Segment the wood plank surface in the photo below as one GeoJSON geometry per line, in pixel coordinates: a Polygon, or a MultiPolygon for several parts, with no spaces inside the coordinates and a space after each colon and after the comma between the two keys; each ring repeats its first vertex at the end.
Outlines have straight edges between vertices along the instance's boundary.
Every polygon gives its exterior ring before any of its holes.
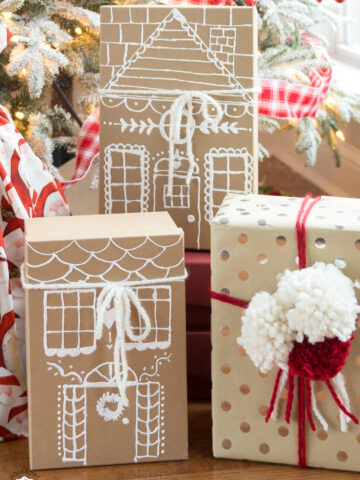
{"type": "MultiPolygon", "coordinates": [[[[31,479],[36,478],[43,480],[127,480],[131,479],[162,480],[279,480],[325,480],[354,479],[360,477],[359,473],[349,473],[337,471],[308,469],[302,470],[290,466],[265,464],[251,462],[214,459],[212,455],[211,442],[211,412],[210,403],[189,403],[189,461],[183,461],[98,467],[40,471],[36,472],[38,477],[28,475],[31,479]]],[[[15,480],[22,477],[25,473],[14,476],[14,472],[20,472],[29,468],[28,459],[28,443],[26,439],[0,444],[0,480],[15,480]]]]}

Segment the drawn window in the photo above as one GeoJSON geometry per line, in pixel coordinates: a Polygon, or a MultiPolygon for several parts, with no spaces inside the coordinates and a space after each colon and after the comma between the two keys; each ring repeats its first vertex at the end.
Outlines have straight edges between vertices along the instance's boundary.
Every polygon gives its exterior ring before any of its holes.
{"type": "Polygon", "coordinates": [[[187,185],[174,185],[172,195],[167,195],[167,185],[164,185],[163,197],[164,199],[164,208],[190,208],[190,187],[187,185]]]}
{"type": "Polygon", "coordinates": [[[44,348],[47,355],[52,355],[63,356],[68,355],[75,356],[83,353],[88,354],[95,350],[96,345],[95,340],[95,313],[96,291],[92,289],[87,290],[69,291],[46,291],[44,294],[44,319],[45,323],[44,328],[44,348]]]}
{"type": "Polygon", "coordinates": [[[161,420],[160,397],[160,384],[157,382],[148,382],[146,383],[139,383],[137,390],[137,405],[136,428],[136,460],[143,458],[158,457],[160,453],[164,453],[164,451],[160,451],[161,440],[161,420]]]}
{"type": "Polygon", "coordinates": [[[206,156],[206,161],[210,176],[210,222],[221,205],[225,195],[229,193],[251,193],[252,189],[252,179],[253,173],[252,158],[246,148],[238,149],[212,149],[206,156]]]}
{"type": "Polygon", "coordinates": [[[105,158],[108,168],[110,167],[109,178],[105,177],[105,181],[108,182],[107,188],[110,192],[110,214],[113,210],[126,213],[144,211],[145,209],[145,194],[144,186],[147,181],[147,167],[148,155],[144,147],[140,147],[128,145],[117,145],[108,147],[105,158]]]}
{"type": "MultiPolygon", "coordinates": [[[[151,320],[151,330],[147,338],[142,342],[134,342],[127,338],[127,349],[142,348],[140,349],[153,348],[168,348],[171,343],[171,287],[168,286],[144,287],[133,288],[138,296],[144,309],[145,309],[151,320]]],[[[131,322],[133,334],[138,335],[142,333],[144,329],[144,322],[132,305],[132,313],[131,322]]]]}

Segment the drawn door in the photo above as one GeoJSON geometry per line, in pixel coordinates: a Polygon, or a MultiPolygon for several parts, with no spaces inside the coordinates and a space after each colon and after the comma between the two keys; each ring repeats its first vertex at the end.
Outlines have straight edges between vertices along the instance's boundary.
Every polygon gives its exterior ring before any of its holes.
{"type": "Polygon", "coordinates": [[[136,449],[135,445],[136,441],[136,386],[128,386],[126,393],[129,401],[129,407],[123,407],[118,389],[116,385],[94,385],[87,388],[87,437],[88,441],[87,454],[88,465],[96,464],[97,458],[101,458],[103,464],[114,464],[119,463],[119,457],[123,463],[133,462],[136,453],[136,449]]]}
{"type": "Polygon", "coordinates": [[[170,197],[167,192],[168,178],[168,172],[165,173],[155,173],[153,183],[154,181],[153,193],[154,211],[159,211],[168,210],[176,224],[184,229],[186,237],[195,239],[196,244],[198,249],[200,245],[200,225],[201,221],[200,210],[200,200],[199,177],[194,175],[190,185],[186,185],[186,179],[185,175],[175,174],[173,184],[173,191],[170,197]]]}
{"type": "Polygon", "coordinates": [[[144,212],[148,210],[149,178],[149,161],[148,153],[144,146],[116,144],[108,146],[105,150],[105,213],[117,213],[144,212]]]}

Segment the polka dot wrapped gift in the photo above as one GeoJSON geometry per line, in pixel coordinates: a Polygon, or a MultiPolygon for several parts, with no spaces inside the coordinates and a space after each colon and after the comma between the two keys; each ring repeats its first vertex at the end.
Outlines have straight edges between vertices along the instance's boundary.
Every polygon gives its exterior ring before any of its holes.
{"type": "Polygon", "coordinates": [[[360,200],[327,197],[302,199],[286,197],[227,195],[212,224],[212,286],[212,317],[213,437],[214,456],[339,469],[359,471],[358,453],[360,438],[358,419],[360,415],[360,338],[356,331],[360,280],[360,200]]]}

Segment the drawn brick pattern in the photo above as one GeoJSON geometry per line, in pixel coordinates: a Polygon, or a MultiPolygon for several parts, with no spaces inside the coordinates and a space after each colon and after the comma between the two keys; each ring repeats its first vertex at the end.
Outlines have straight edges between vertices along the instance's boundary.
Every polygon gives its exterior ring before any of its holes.
{"type": "Polygon", "coordinates": [[[223,27],[221,28],[211,28],[210,33],[210,46],[211,50],[215,53],[219,60],[223,62],[233,74],[234,72],[234,59],[236,40],[236,28],[229,28],[223,27]]]}

